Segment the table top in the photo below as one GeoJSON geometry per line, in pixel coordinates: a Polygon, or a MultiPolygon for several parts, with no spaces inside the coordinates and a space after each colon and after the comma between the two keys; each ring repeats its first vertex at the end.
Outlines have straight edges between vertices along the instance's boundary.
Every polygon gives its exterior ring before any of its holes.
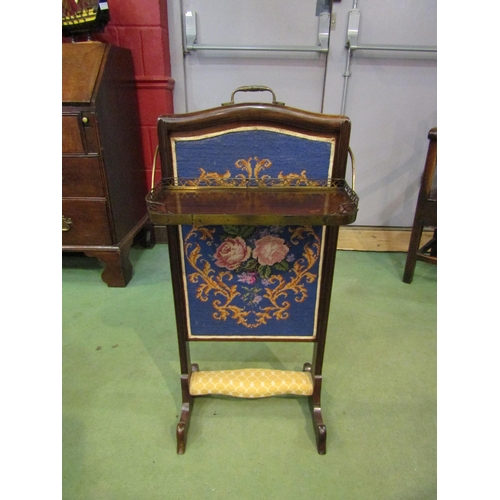
{"type": "Polygon", "coordinates": [[[358,208],[358,197],[343,179],[332,179],[301,182],[284,182],[280,179],[262,179],[251,181],[234,178],[225,183],[216,185],[199,184],[199,180],[163,179],[148,195],[146,199],[150,218],[153,223],[164,225],[192,224],[197,225],[219,225],[224,224],[247,225],[325,225],[336,226],[349,224],[355,221],[358,208]]]}

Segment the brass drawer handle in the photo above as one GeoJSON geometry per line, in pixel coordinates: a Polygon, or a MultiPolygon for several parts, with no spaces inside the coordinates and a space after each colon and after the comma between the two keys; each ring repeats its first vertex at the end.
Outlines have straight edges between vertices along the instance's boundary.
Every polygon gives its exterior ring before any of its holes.
{"type": "Polygon", "coordinates": [[[69,231],[71,227],[72,223],[72,219],[70,218],[65,218],[64,214],[63,216],[62,214],[62,231],[69,231]]]}

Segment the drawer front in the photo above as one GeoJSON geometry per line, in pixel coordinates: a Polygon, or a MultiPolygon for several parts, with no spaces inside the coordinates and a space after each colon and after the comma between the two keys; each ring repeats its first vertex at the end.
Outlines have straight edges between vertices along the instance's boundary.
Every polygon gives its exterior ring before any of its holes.
{"type": "Polygon", "coordinates": [[[63,113],[62,118],[62,154],[85,154],[98,153],[98,145],[96,124],[94,115],[89,112],[81,112],[77,113],[63,113]]]}
{"type": "Polygon", "coordinates": [[[105,197],[105,190],[102,182],[100,165],[100,161],[98,157],[62,157],[62,197],[105,197]]]}
{"type": "Polygon", "coordinates": [[[62,245],[107,245],[112,244],[112,240],[111,231],[109,225],[105,201],[95,200],[63,200],[62,205],[63,224],[62,241],[62,245]]]}

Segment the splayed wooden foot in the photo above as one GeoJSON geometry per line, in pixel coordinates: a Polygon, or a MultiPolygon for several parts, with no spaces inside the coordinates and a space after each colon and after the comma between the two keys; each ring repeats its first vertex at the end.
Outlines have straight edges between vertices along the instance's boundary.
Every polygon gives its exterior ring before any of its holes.
{"type": "MultiPolygon", "coordinates": [[[[309,403],[311,411],[316,439],[317,450],[320,455],[326,454],[326,442],[327,434],[326,427],[323,421],[320,398],[321,394],[321,389],[322,377],[317,375],[313,376],[314,384],[314,392],[309,398],[309,403]]],[[[310,363],[305,363],[303,369],[306,372],[312,372],[312,368],[310,363]]]]}
{"type": "Polygon", "coordinates": [[[185,453],[185,451],[190,420],[190,413],[193,405],[186,404],[186,405],[183,404],[181,416],[180,420],[177,425],[176,433],[177,439],[177,454],[181,455],[185,453]]]}
{"type": "Polygon", "coordinates": [[[321,408],[317,407],[312,408],[313,424],[316,436],[317,451],[321,455],[326,454],[326,443],[327,433],[325,423],[324,425],[321,412],[321,408]]]}

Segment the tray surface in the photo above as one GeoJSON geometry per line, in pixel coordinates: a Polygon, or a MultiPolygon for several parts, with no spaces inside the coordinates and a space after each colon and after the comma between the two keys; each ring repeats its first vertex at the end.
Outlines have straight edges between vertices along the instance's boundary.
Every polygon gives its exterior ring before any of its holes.
{"type": "Polygon", "coordinates": [[[163,178],[146,197],[151,222],[164,225],[191,224],[283,224],[344,225],[352,223],[356,218],[358,207],[358,197],[343,179],[301,180],[288,180],[267,178],[261,179],[246,179],[232,178],[215,183],[203,182],[197,179],[163,178]]]}

